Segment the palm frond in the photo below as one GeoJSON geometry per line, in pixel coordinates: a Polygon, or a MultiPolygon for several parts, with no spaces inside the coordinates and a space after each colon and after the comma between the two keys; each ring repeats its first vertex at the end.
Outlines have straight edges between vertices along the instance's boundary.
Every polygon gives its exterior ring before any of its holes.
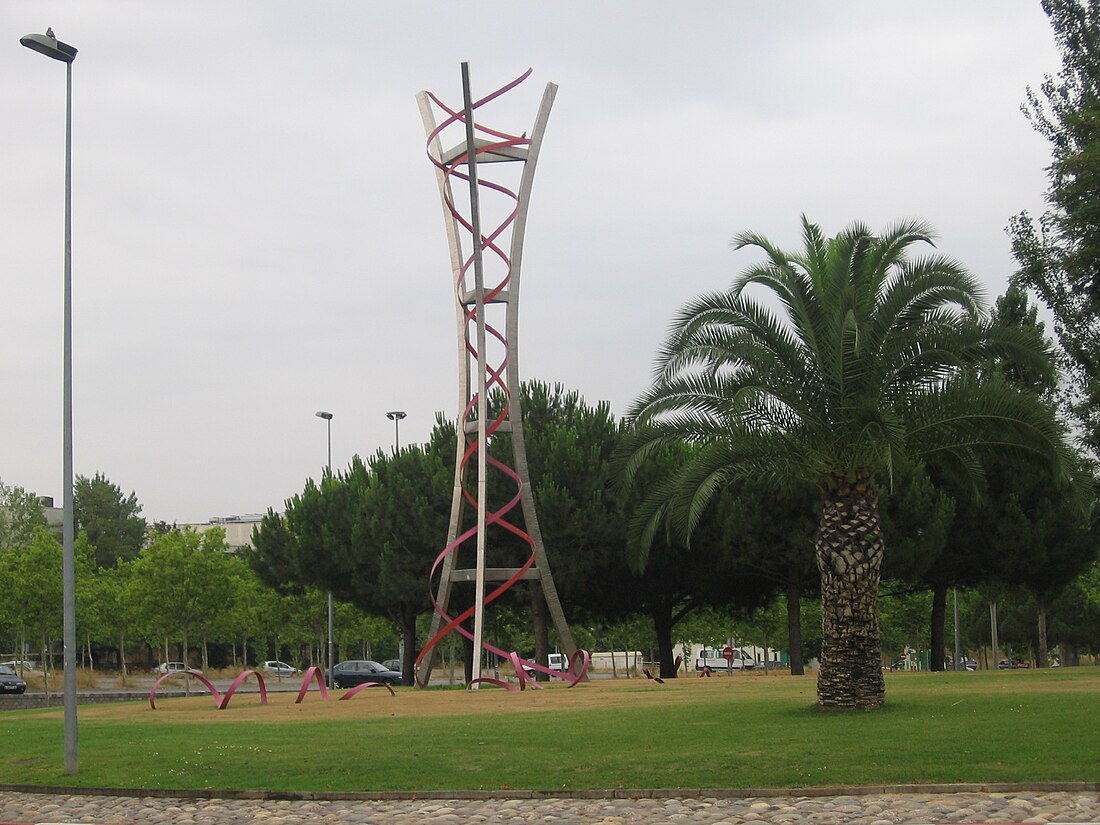
{"type": "Polygon", "coordinates": [[[637,534],[641,540],[653,540],[655,519],[689,534],[717,490],[739,477],[825,479],[842,475],[891,476],[895,466],[909,457],[936,454],[951,471],[977,478],[983,456],[991,449],[1021,450],[1064,466],[1065,438],[1053,415],[1032,396],[1016,393],[990,380],[988,366],[995,357],[1012,357],[1025,366],[1050,356],[1022,331],[994,327],[984,313],[978,281],[957,262],[936,252],[909,258],[913,244],[932,244],[933,233],[921,220],[901,220],[876,237],[864,224],[852,223],[831,239],[802,215],[803,250],[788,253],[754,232],[734,236],[734,248],[761,248],[766,260],[743,271],[728,288],[699,296],[681,307],[659,352],[652,386],[638,398],[627,415],[638,427],[638,441],[624,471],[628,476],[658,451],[675,443],[690,444],[692,457],[672,481],[655,487],[667,501],[646,504],[637,534]]]}

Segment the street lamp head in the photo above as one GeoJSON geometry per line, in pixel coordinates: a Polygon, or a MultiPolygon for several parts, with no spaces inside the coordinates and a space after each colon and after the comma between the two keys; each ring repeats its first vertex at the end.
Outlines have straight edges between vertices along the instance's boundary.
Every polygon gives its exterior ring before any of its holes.
{"type": "Polygon", "coordinates": [[[405,418],[408,414],[404,411],[390,411],[385,414],[389,420],[399,421],[405,418]]]}
{"type": "Polygon", "coordinates": [[[318,411],[314,414],[318,417],[326,420],[327,421],[332,419],[334,415],[330,412],[324,411],[318,411]]]}
{"type": "Polygon", "coordinates": [[[46,34],[28,34],[20,39],[20,43],[26,47],[54,59],[71,64],[75,59],[78,50],[74,47],[58,40],[53,35],[52,28],[48,28],[46,34]]]}

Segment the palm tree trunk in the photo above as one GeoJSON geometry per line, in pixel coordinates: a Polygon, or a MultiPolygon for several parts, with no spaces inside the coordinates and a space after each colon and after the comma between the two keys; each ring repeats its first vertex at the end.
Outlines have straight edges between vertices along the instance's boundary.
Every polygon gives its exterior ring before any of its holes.
{"type": "Polygon", "coordinates": [[[876,490],[868,479],[859,476],[853,484],[840,478],[826,494],[816,541],[816,558],[821,576],[823,618],[822,623],[822,655],[817,687],[820,705],[829,707],[880,708],[884,702],[885,688],[882,673],[878,597],[883,546],[876,490]]]}

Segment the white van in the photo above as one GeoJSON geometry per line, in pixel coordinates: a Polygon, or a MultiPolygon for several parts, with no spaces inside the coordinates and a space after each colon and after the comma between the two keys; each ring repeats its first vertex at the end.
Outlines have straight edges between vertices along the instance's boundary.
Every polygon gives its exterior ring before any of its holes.
{"type": "Polygon", "coordinates": [[[562,653],[550,653],[548,656],[548,667],[552,670],[563,672],[568,670],[568,657],[562,653]]]}
{"type": "Polygon", "coordinates": [[[695,659],[695,670],[701,671],[708,667],[712,671],[732,669],[737,670],[749,670],[755,667],[755,660],[744,650],[737,648],[733,648],[733,656],[731,660],[725,660],[722,649],[713,649],[703,648],[695,659]]]}

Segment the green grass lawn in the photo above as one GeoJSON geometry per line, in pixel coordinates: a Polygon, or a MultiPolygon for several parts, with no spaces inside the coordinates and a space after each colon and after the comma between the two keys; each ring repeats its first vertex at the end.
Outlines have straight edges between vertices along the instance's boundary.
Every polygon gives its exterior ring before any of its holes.
{"type": "Polygon", "coordinates": [[[216,711],[209,697],[161,700],[156,711],[137,703],[81,707],[79,726],[80,774],[63,775],[63,726],[61,709],[0,712],[0,782],[114,787],[294,791],[534,790],[648,788],[756,788],[854,784],[1100,781],[1100,667],[995,673],[887,674],[887,707],[877,712],[822,712],[816,708],[813,677],[750,674],[699,680],[693,675],[658,686],[639,679],[594,682],[571,690],[560,687],[524,693],[398,690],[396,697],[376,690],[344,702],[323,702],[312,692],[302,705],[293,705],[293,694],[273,695],[267,707],[254,694],[238,695],[227,710],[216,711]]]}

